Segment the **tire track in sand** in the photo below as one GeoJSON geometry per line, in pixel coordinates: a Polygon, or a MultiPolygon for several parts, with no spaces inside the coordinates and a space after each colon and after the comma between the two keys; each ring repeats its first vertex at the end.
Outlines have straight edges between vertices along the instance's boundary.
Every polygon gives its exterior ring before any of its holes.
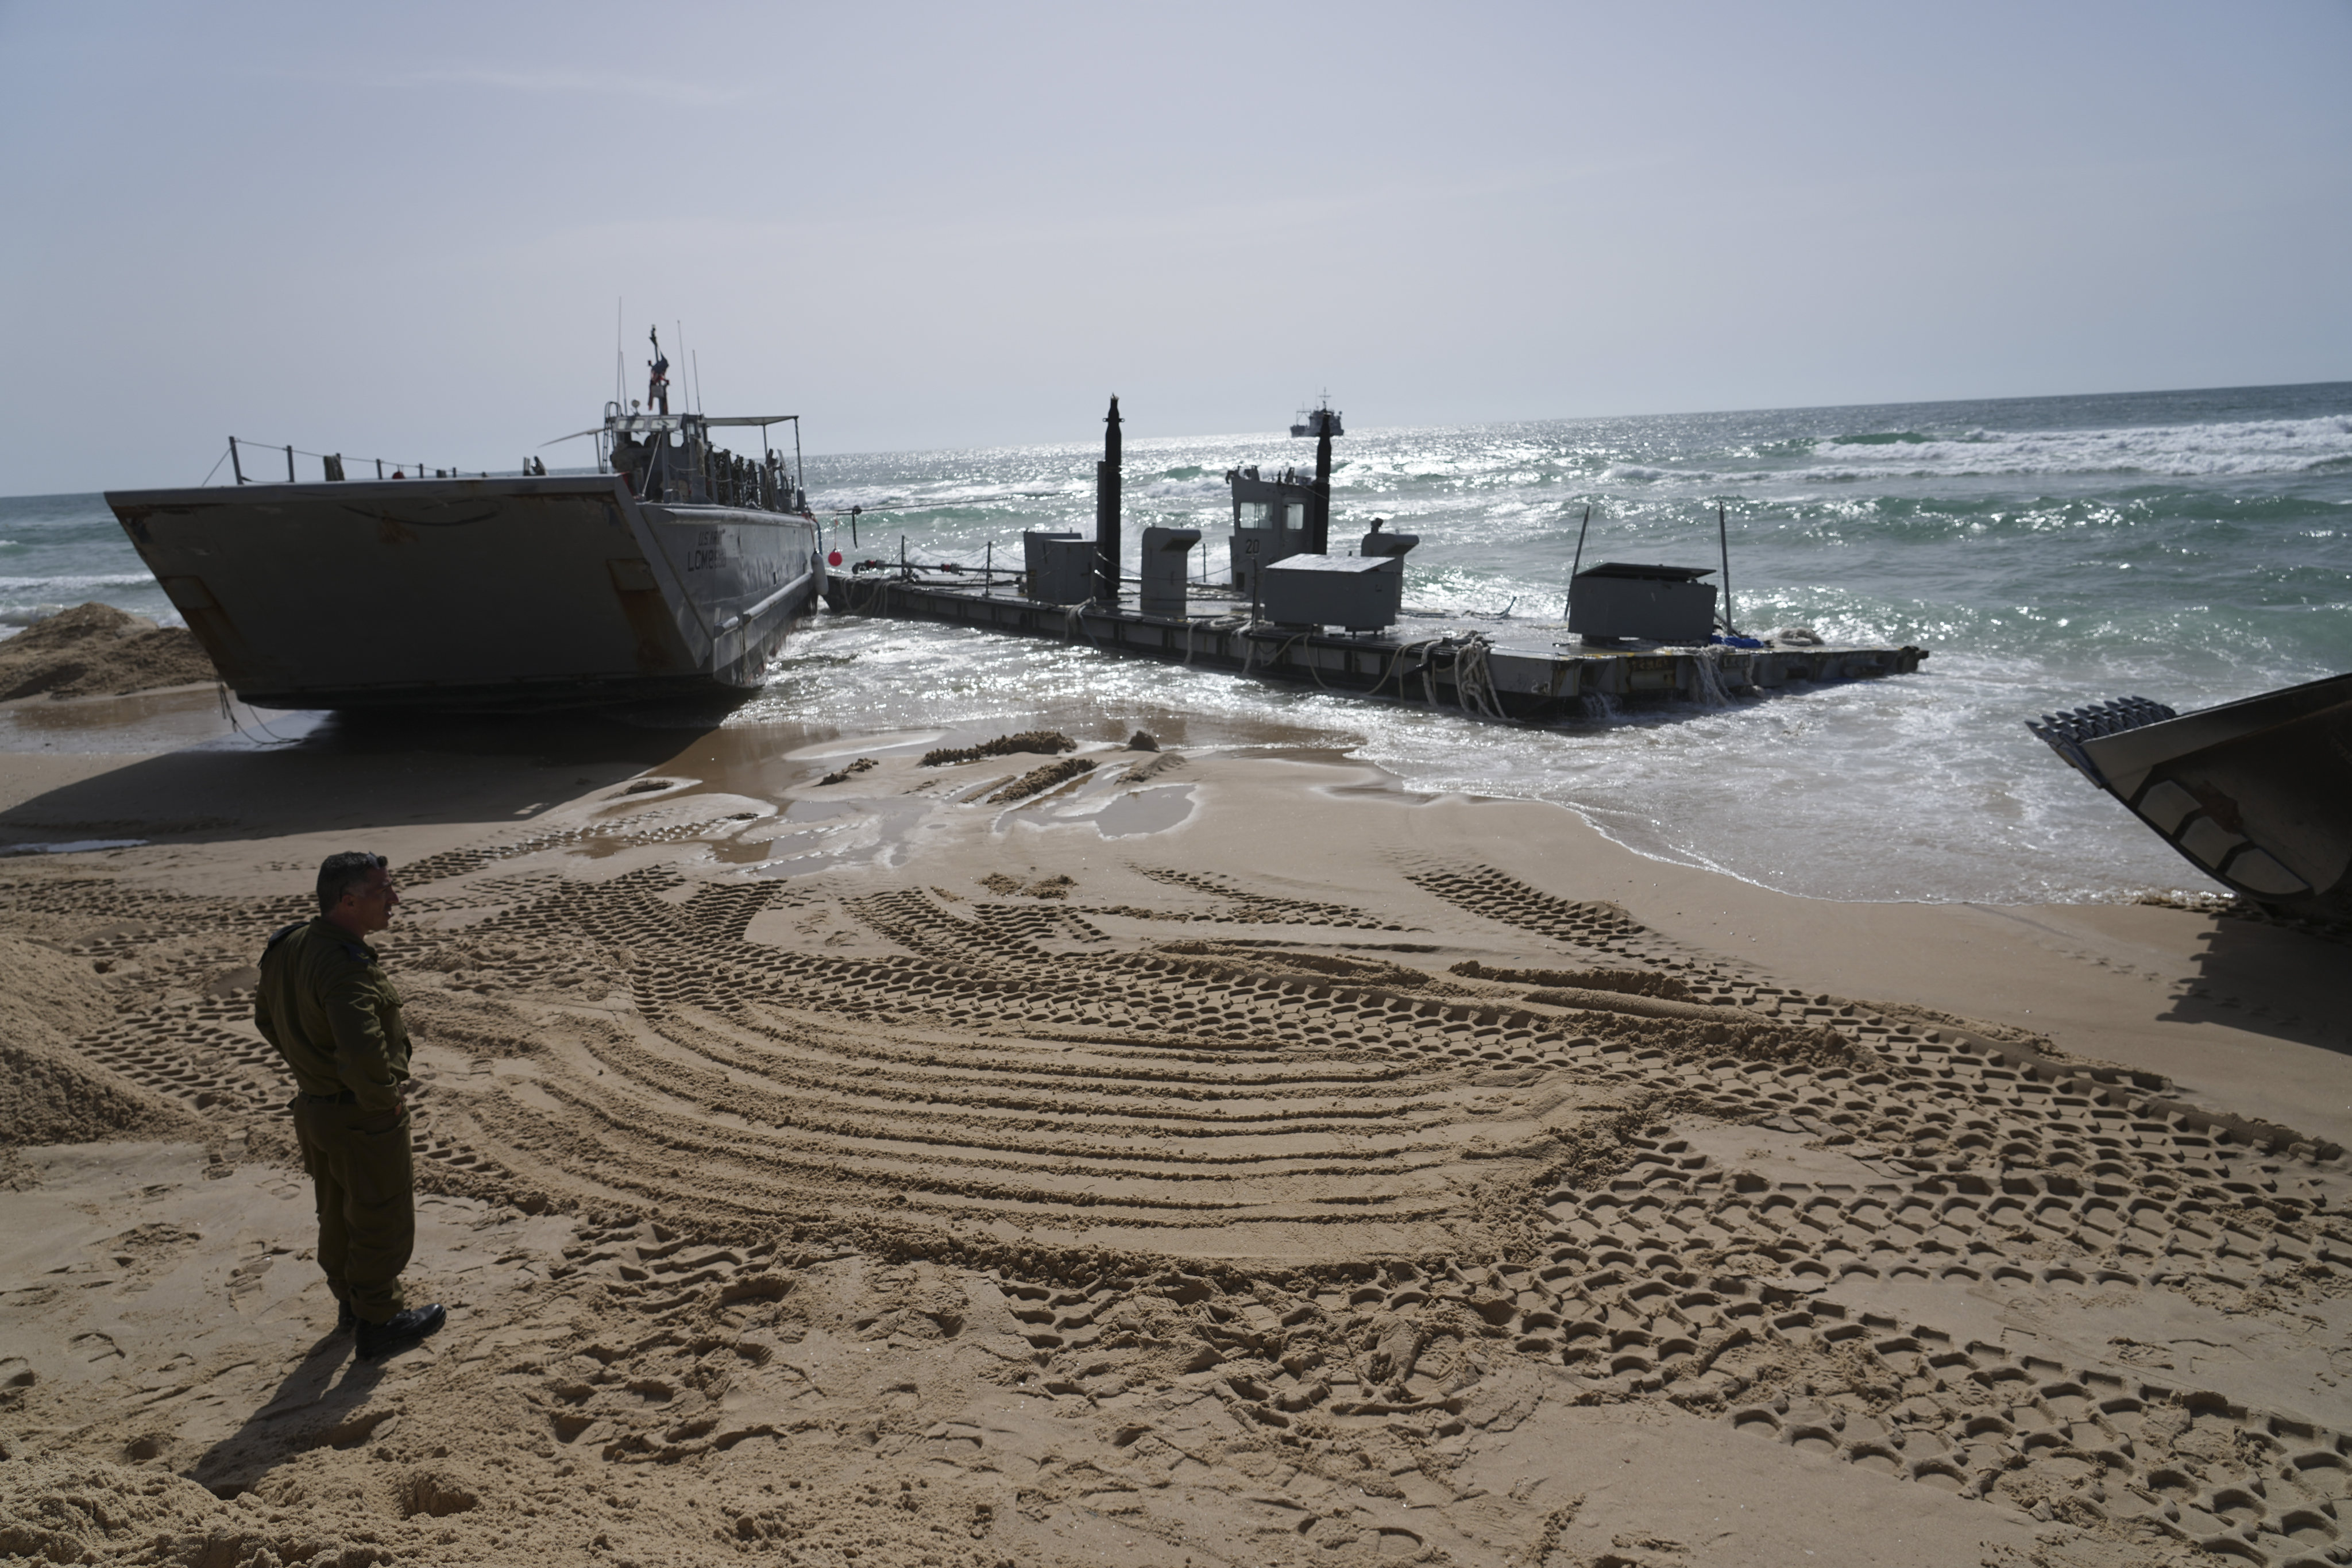
{"type": "MultiPolygon", "coordinates": [[[[591,883],[553,840],[456,854],[430,893],[436,923],[403,932],[397,958],[438,1064],[418,1106],[425,1163],[451,1185],[590,1216],[571,1270],[610,1289],[651,1331],[592,1352],[623,1387],[683,1388],[773,1354],[757,1334],[808,1258],[782,1236],[843,1224],[913,1250],[977,1258],[1024,1331],[1044,1388],[1086,1393],[1113,1356],[1174,1359],[1265,1442],[1307,1466],[1401,1435],[1440,1445],[1472,1421],[1498,1357],[1549,1363],[1593,1400],[1660,1401],[1786,1447],[2112,1533],[2136,1531],[2254,1562],[2322,1561],[2345,1531],[2352,1440],[2342,1424],[2218,1388],[2205,1371],[2139,1364],[2147,1347],[2190,1344],[2198,1313],[2273,1322],[2284,1355],[2344,1334],[2352,1273],[2341,1152],[2186,1112],[2166,1082],[1793,990],[1674,945],[1614,907],[1559,900],[1482,866],[1403,868],[1461,942],[1490,921],[1545,944],[1545,962],[1669,974],[1712,1013],[1703,1022],[1543,1003],[1538,987],[1486,982],[1466,997],[1222,957],[1141,951],[1100,924],[1129,913],[885,889],[693,879],[659,866],[591,883]],[[842,957],[751,939],[764,913],[789,906],[852,922],[897,952],[842,957]]],[[[252,1117],[268,1064],[241,1031],[235,989],[126,1014],[91,1042],[167,1093],[252,1117]]],[[[116,901],[138,921],[89,945],[112,958],[170,950],[158,972],[184,978],[249,944],[268,921],[235,900],[167,900],[55,883],[12,886],[14,903],[116,901]]],[[[613,1459],[677,1458],[741,1438],[714,1416],[634,1415],[586,1383],[549,1394],[558,1440],[593,1432],[613,1459]]],[[[1228,879],[1152,878],[1196,900],[1188,925],[1388,927],[1359,910],[1252,892],[1228,879]]],[[[681,842],[679,822],[661,822],[644,842],[681,842]]]]}

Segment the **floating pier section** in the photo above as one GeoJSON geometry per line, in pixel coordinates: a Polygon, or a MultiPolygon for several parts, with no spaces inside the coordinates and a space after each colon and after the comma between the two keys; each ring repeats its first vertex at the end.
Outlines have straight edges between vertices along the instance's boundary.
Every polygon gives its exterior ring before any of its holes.
{"type": "MultiPolygon", "coordinates": [[[[1228,552],[1232,581],[1215,585],[1192,581],[1186,562],[1203,536],[1197,528],[1144,528],[1139,579],[1120,577],[1122,419],[1116,395],[1107,413],[1104,458],[1097,465],[1096,535],[1090,542],[1067,530],[1026,532],[1021,571],[957,565],[912,562],[866,559],[846,568],[835,552],[824,595],[835,611],[926,620],[1086,645],[1108,652],[1457,711],[1477,718],[1536,722],[1605,716],[1624,701],[1719,701],[1798,684],[1912,673],[1927,655],[1923,649],[1780,645],[1768,638],[1712,639],[1711,626],[1730,626],[1727,586],[1722,621],[1715,619],[1716,589],[1696,583],[1714,569],[1606,563],[1572,576],[1568,623],[1436,617],[1402,607],[1404,559],[1420,541],[1373,520],[1352,554],[1328,552],[1335,416],[1320,408],[1313,477],[1287,469],[1268,479],[1255,466],[1231,471],[1234,528],[1228,552]],[[1120,602],[1128,580],[1139,585],[1135,609],[1120,602]]],[[[1728,549],[1717,512],[1727,584],[1728,549]]]]}
{"type": "Polygon", "coordinates": [[[835,611],[937,622],[1088,646],[1111,653],[1450,710],[1478,717],[1539,722],[1596,716],[1617,703],[1762,695],[1812,683],[1913,673],[1929,654],[1921,648],[1792,646],[1675,647],[1633,643],[1604,648],[1560,646],[1550,639],[1567,635],[1560,623],[1452,624],[1353,634],[1252,622],[1250,604],[1195,595],[1196,611],[1181,617],[1150,615],[1102,601],[1061,605],[1030,599],[1012,585],[891,565],[858,573],[833,571],[824,595],[835,611]]]}

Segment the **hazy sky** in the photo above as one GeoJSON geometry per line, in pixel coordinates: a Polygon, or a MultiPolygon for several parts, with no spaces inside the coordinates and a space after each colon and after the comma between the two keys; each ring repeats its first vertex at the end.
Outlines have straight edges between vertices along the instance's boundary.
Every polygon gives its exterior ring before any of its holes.
{"type": "Polygon", "coordinates": [[[2352,379],[2352,5],[2341,0],[2211,3],[1139,5],[46,5],[0,0],[0,289],[10,351],[1,494],[196,481],[231,434],[303,447],[495,468],[595,418],[613,390],[616,297],[635,384],[648,323],[682,321],[709,412],[802,412],[814,452],[1091,439],[1115,390],[1137,437],[1273,429],[1326,384],[1355,426],[2352,379]]]}

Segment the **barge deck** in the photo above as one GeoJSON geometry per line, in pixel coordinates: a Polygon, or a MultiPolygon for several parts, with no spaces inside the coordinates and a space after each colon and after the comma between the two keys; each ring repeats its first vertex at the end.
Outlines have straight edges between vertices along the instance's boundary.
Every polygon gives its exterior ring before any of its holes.
{"type": "Polygon", "coordinates": [[[1052,604],[1028,598],[1010,585],[887,567],[884,571],[828,573],[824,593],[829,606],[837,612],[948,623],[1005,634],[1087,644],[1101,651],[1454,710],[1475,717],[1538,722],[1603,715],[1621,703],[1651,700],[1705,701],[1768,694],[1807,684],[1913,673],[1929,654],[1921,648],[1788,645],[1677,647],[1633,641],[1605,647],[1565,644],[1567,626],[1558,622],[1425,619],[1427,625],[1349,634],[1255,621],[1247,599],[1223,600],[1195,592],[1194,612],[1181,617],[1150,615],[1117,603],[1052,604]]]}

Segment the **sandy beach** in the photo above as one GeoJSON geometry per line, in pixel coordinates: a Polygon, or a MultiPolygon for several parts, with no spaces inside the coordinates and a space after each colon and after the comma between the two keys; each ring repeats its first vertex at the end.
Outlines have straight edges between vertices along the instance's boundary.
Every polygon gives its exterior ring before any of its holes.
{"type": "Polygon", "coordinates": [[[925,763],[1006,731],[838,733],[784,725],[659,730],[592,721],[319,726],[290,744],[197,688],[137,698],[25,698],[0,708],[0,841],[128,845],[0,858],[0,1556],[198,1565],[402,1563],[1568,1565],[2337,1563],[2352,1560],[2352,1045],[2340,940],[2203,909],[1829,903],[1639,858],[1553,805],[1415,795],[1344,754],[1163,733],[1155,751],[1107,729],[1059,749],[925,763]],[[445,1333],[380,1366],[355,1363],[314,1266],[308,1184],[292,1162],[285,1072],[250,1026],[254,959],[268,931],[303,913],[319,858],[354,847],[390,855],[407,900],[382,944],[416,1032],[420,1237],[411,1297],[450,1305],[445,1333]]]}

